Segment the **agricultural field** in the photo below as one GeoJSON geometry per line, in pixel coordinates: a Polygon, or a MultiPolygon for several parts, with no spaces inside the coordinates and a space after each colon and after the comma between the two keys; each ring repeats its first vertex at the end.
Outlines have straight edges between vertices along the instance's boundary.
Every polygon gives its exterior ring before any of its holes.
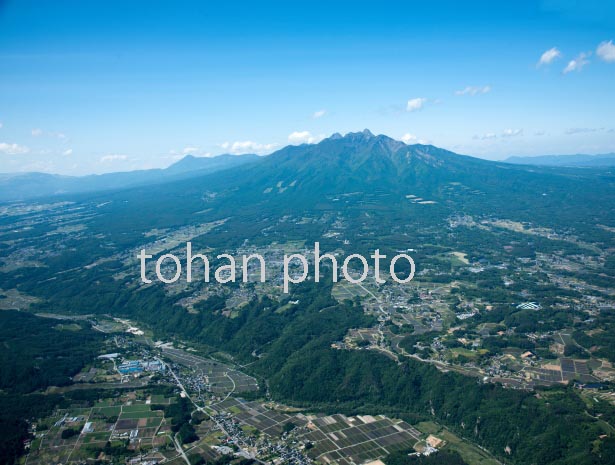
{"type": "Polygon", "coordinates": [[[319,463],[337,463],[341,465],[348,465],[352,463],[360,463],[385,457],[395,451],[411,449],[420,441],[421,433],[405,422],[389,418],[383,415],[373,416],[368,415],[351,417],[339,414],[327,416],[317,415],[307,415],[300,413],[291,414],[268,408],[261,403],[244,401],[239,399],[229,398],[215,407],[233,416],[245,430],[257,435],[263,433],[271,437],[279,437],[291,429],[296,440],[312,445],[307,454],[319,463]]]}
{"type": "Polygon", "coordinates": [[[133,456],[138,453],[155,458],[162,459],[167,448],[174,453],[169,422],[165,418],[163,410],[153,410],[151,405],[168,405],[175,400],[159,395],[137,400],[137,394],[133,392],[118,399],[102,399],[89,408],[79,408],[59,409],[51,416],[36,423],[35,436],[26,459],[26,464],[73,463],[96,459],[103,455],[133,456]]]}
{"type": "Polygon", "coordinates": [[[590,374],[590,364],[588,360],[578,360],[564,357],[559,359],[559,363],[553,364],[546,364],[540,367],[532,368],[526,368],[525,371],[531,379],[544,384],[559,383],[567,383],[576,380],[585,383],[598,383],[599,379],[590,374]]]}
{"type": "Polygon", "coordinates": [[[206,387],[208,391],[220,396],[226,395],[230,393],[236,393],[256,391],[259,388],[256,379],[224,363],[205,358],[188,353],[182,350],[170,348],[164,348],[164,356],[174,362],[187,367],[194,374],[194,383],[200,386],[206,387]]]}
{"type": "Polygon", "coordinates": [[[305,434],[298,436],[311,442],[314,446],[309,452],[310,457],[321,462],[330,463],[334,461],[341,465],[349,465],[353,463],[360,463],[385,457],[390,454],[397,451],[411,449],[419,442],[420,433],[410,425],[400,420],[395,420],[381,415],[375,416],[368,415],[352,417],[348,417],[339,414],[330,416],[316,417],[308,417],[308,421],[305,434]]]}
{"type": "Polygon", "coordinates": [[[268,409],[260,403],[256,402],[248,402],[238,399],[230,398],[216,406],[216,408],[230,413],[244,425],[252,428],[252,432],[261,432],[270,436],[279,436],[283,433],[285,424],[291,423],[296,426],[305,426],[308,422],[307,418],[302,415],[291,415],[268,409]]]}
{"type": "Polygon", "coordinates": [[[334,286],[332,291],[332,295],[335,299],[339,301],[343,301],[347,299],[352,300],[357,296],[360,297],[364,297],[368,295],[368,292],[362,287],[355,284],[350,283],[346,281],[340,281],[334,286]]]}

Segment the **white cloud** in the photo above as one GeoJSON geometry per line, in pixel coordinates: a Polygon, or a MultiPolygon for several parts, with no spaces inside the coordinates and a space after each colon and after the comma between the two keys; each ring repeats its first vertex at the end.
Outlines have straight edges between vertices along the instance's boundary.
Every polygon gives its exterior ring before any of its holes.
{"type": "Polygon", "coordinates": [[[122,161],[127,159],[128,157],[125,155],[120,155],[114,154],[112,155],[106,155],[100,158],[100,163],[105,163],[117,161],[122,161]]]}
{"type": "Polygon", "coordinates": [[[39,160],[32,162],[25,165],[20,168],[20,172],[45,172],[50,173],[56,171],[54,161],[46,160],[39,160]]]}
{"type": "Polygon", "coordinates": [[[278,145],[273,143],[269,144],[263,144],[251,141],[237,141],[235,142],[225,142],[220,145],[223,149],[234,155],[239,155],[251,153],[260,154],[264,154],[274,149],[278,145]]]}
{"type": "MultiPolygon", "coordinates": [[[[192,155],[196,157],[210,157],[212,156],[210,152],[205,152],[199,147],[192,145],[188,145],[181,149],[171,149],[169,152],[170,156],[165,158],[175,160],[179,160],[188,155],[192,155]]],[[[221,144],[222,147],[225,144],[221,144]]],[[[230,147],[230,144],[227,146],[230,147]]]]}
{"type": "Polygon", "coordinates": [[[415,135],[409,133],[405,133],[401,138],[401,139],[404,143],[408,145],[413,144],[429,144],[429,141],[424,139],[420,139],[415,135]]]}
{"type": "Polygon", "coordinates": [[[474,139],[487,140],[489,140],[497,138],[497,135],[495,133],[486,133],[482,135],[476,135],[472,138],[474,139]]]}
{"type": "Polygon", "coordinates": [[[557,59],[562,57],[560,50],[555,47],[553,47],[542,54],[537,64],[538,68],[543,65],[547,65],[551,63],[557,59]]]}
{"type": "Polygon", "coordinates": [[[581,71],[581,69],[589,63],[588,57],[590,56],[590,53],[581,52],[575,59],[569,61],[567,65],[563,70],[563,74],[567,74],[573,71],[581,71]]]}
{"type": "Polygon", "coordinates": [[[314,112],[312,117],[315,119],[318,119],[326,115],[326,110],[322,109],[324,110],[321,110],[314,112]]]}
{"type": "Polygon", "coordinates": [[[309,131],[296,131],[289,134],[288,138],[288,142],[293,145],[306,144],[312,144],[317,142],[318,138],[314,137],[309,131]]]}
{"type": "Polygon", "coordinates": [[[422,109],[427,100],[426,98],[416,98],[408,100],[407,104],[406,109],[408,112],[412,112],[417,111],[422,109]]]}
{"type": "Polygon", "coordinates": [[[536,136],[542,136],[546,134],[547,133],[543,130],[537,130],[539,131],[535,131],[534,134],[536,136]]]}
{"type": "Polygon", "coordinates": [[[0,121],[0,129],[2,129],[3,125],[2,121],[1,123],[0,121]]]}
{"type": "Polygon", "coordinates": [[[596,55],[606,62],[615,62],[615,46],[612,40],[608,41],[604,41],[600,43],[596,50],[596,55]]]}
{"type": "Polygon", "coordinates": [[[523,134],[523,129],[505,129],[502,133],[502,137],[512,137],[519,136],[523,134]]]}
{"type": "Polygon", "coordinates": [[[34,137],[39,137],[44,135],[47,136],[57,138],[63,141],[67,139],[67,137],[64,133],[58,132],[48,132],[44,131],[40,128],[33,128],[31,131],[31,135],[34,137]]]}
{"type": "Polygon", "coordinates": [[[66,150],[62,153],[62,155],[67,156],[69,156],[73,154],[73,150],[74,149],[70,148],[66,150]]]}
{"type": "Polygon", "coordinates": [[[491,87],[488,85],[484,86],[468,86],[463,89],[464,90],[459,90],[454,93],[457,95],[469,95],[473,96],[481,94],[485,94],[491,91],[491,87]]]}
{"type": "Polygon", "coordinates": [[[186,155],[190,154],[194,154],[200,151],[198,147],[187,146],[182,150],[182,154],[186,155]]]}
{"type": "Polygon", "coordinates": [[[14,143],[6,143],[2,142],[4,143],[0,143],[0,152],[9,155],[16,155],[28,153],[31,150],[27,147],[14,143]]]}
{"type": "Polygon", "coordinates": [[[568,135],[572,135],[586,133],[590,133],[598,131],[604,129],[602,128],[593,128],[581,127],[577,127],[575,128],[569,128],[565,130],[565,134],[568,135]]]}
{"type": "Polygon", "coordinates": [[[499,137],[503,138],[519,136],[523,134],[523,129],[512,129],[504,129],[499,136],[495,133],[491,132],[485,133],[481,135],[476,135],[472,138],[475,140],[493,140],[499,137]]]}

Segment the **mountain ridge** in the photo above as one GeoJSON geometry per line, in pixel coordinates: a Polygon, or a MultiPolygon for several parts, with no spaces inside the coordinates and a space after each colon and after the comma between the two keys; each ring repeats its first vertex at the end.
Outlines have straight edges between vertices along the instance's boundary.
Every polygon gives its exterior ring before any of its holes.
{"type": "Polygon", "coordinates": [[[608,167],[615,166],[615,153],[608,153],[595,155],[583,154],[559,155],[523,156],[512,156],[507,158],[502,162],[513,164],[519,164],[545,166],[576,167],[608,167]]]}
{"type": "Polygon", "coordinates": [[[198,157],[189,154],[168,167],[163,169],[155,169],[74,176],[36,172],[16,173],[0,173],[0,202],[5,201],[27,200],[36,198],[61,194],[74,194],[127,188],[177,180],[216,172],[221,170],[234,168],[258,160],[258,156],[254,154],[237,155],[225,154],[214,157],[198,157]]]}
{"type": "MultiPolygon", "coordinates": [[[[87,176],[79,178],[32,173],[20,176],[0,175],[0,201],[20,200],[62,194],[84,193],[156,185],[159,190],[162,184],[172,184],[179,179],[199,190],[204,183],[212,189],[240,188],[258,198],[269,192],[287,193],[293,192],[308,201],[316,193],[326,195],[360,190],[366,192],[375,189],[398,193],[429,195],[441,197],[452,183],[462,184],[469,188],[500,195],[502,187],[517,191],[521,183],[539,192],[545,176],[563,188],[563,177],[573,178],[584,175],[583,170],[557,167],[525,165],[487,160],[459,154],[431,145],[407,144],[382,134],[376,135],[366,129],[358,132],[350,132],[344,135],[335,133],[315,144],[288,145],[267,156],[246,155],[240,156],[228,155],[206,158],[189,155],[164,170],[150,170],[87,176]],[[45,184],[50,178],[53,182],[45,184]]],[[[272,196],[265,196],[267,202],[272,196]]]]}

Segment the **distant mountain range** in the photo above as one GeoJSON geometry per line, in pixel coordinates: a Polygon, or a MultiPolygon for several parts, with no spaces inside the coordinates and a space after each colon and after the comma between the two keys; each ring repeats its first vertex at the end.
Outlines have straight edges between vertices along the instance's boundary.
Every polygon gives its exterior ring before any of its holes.
{"type": "Polygon", "coordinates": [[[552,176],[551,169],[558,167],[596,167],[615,166],[615,154],[523,157],[511,157],[503,162],[495,162],[458,154],[430,145],[408,145],[384,135],[374,135],[367,129],[361,132],[349,133],[343,136],[337,133],[316,144],[289,145],[266,157],[254,155],[222,155],[211,158],[197,157],[189,155],[167,168],[78,177],[36,173],[0,174],[0,201],[24,200],[41,197],[113,190],[182,181],[182,186],[206,182],[208,186],[222,188],[232,185],[241,186],[241,192],[257,196],[271,192],[293,191],[298,197],[308,201],[317,193],[321,195],[378,189],[400,193],[412,189],[425,195],[440,197],[451,186],[461,184],[484,192],[492,191],[496,196],[505,185],[514,190],[521,181],[527,191],[531,185],[541,192],[545,176],[552,176]],[[538,177],[525,167],[520,165],[545,166],[538,177]],[[215,178],[206,175],[221,172],[215,178]]]}
{"type": "MultiPolygon", "coordinates": [[[[112,217],[101,216],[99,220],[107,233],[114,227],[117,231],[172,228],[203,217],[206,210],[208,221],[225,219],[228,223],[219,237],[228,248],[234,239],[277,237],[271,225],[303,213],[307,219],[325,215],[342,215],[358,223],[378,221],[377,230],[394,230],[400,222],[412,221],[438,229],[450,215],[490,215],[554,227],[564,224],[580,225],[578,233],[596,236],[604,233],[591,225],[600,224],[611,225],[610,212],[593,206],[615,204],[614,175],[610,171],[510,164],[461,155],[430,145],[408,145],[384,135],[375,135],[366,130],[343,135],[336,134],[317,143],[285,147],[252,163],[178,181],[114,191],[99,192],[81,196],[106,207],[112,217]]],[[[315,222],[295,227],[297,240],[317,239],[324,233],[315,222]]],[[[285,235],[278,240],[288,240],[290,230],[284,226],[285,235]]],[[[70,196],[58,196],[70,201],[70,196]]],[[[215,238],[208,234],[208,242],[215,238]]]]}
{"type": "MultiPolygon", "coordinates": [[[[88,182],[119,179],[122,189],[110,190],[111,182],[100,183],[108,190],[59,196],[39,201],[54,204],[38,208],[4,207],[0,220],[3,290],[15,286],[20,294],[37,296],[33,311],[53,314],[78,313],[129,318],[167,340],[185,340],[201,350],[228,354],[259,377],[274,400],[352,410],[366,406],[372,411],[401,412],[409,418],[431,418],[493,451],[507,464],[551,463],[572,464],[587,456],[597,436],[605,431],[570,387],[550,388],[546,400],[522,389],[505,390],[464,377],[449,368],[442,374],[433,366],[400,356],[398,363],[372,350],[336,350],[331,347],[354,329],[378,325],[377,316],[365,313],[360,300],[334,296],[330,284],[308,280],[277,302],[275,284],[239,283],[220,289],[211,282],[177,283],[170,292],[155,284],[140,286],[136,251],[145,250],[158,257],[167,252],[183,254],[185,240],[210,256],[256,251],[279,262],[280,254],[295,250],[307,252],[317,240],[325,251],[368,257],[376,248],[388,258],[412,246],[419,285],[401,292],[384,283],[378,290],[393,317],[394,302],[404,303],[421,288],[442,289],[426,309],[445,325],[460,325],[462,333],[478,337],[487,351],[534,347],[530,334],[573,330],[598,347],[584,329],[606,327],[601,344],[609,344],[611,314],[595,311],[592,324],[572,303],[584,301],[583,295],[604,298],[593,281],[608,289],[610,276],[602,251],[614,250],[615,180],[613,170],[518,165],[463,156],[431,145],[410,145],[367,130],[328,137],[318,143],[285,147],[266,157],[187,158],[165,170],[78,178],[80,189],[88,182]],[[480,311],[466,324],[454,316],[468,302],[481,308],[492,301],[491,311],[480,311]],[[575,442],[563,435],[570,421],[583,421],[581,439],[575,442]],[[509,303],[536,299],[545,304],[540,312],[517,309],[509,303]],[[505,336],[487,337],[482,330],[501,326],[512,330],[505,336]],[[481,267],[458,266],[457,253],[481,267]],[[555,438],[555,445],[537,459],[535,453],[555,438]],[[193,301],[193,311],[180,306],[193,301]],[[235,312],[233,317],[223,310],[227,306],[235,312]],[[591,267],[575,268],[586,261],[591,267]],[[503,452],[510,442],[512,453],[503,452]]],[[[398,329],[387,321],[380,326],[393,346],[411,347],[434,336],[436,318],[414,314],[419,334],[408,332],[412,319],[398,329]]],[[[547,355],[548,341],[536,349],[547,355]]],[[[602,463],[597,455],[582,463],[602,463]]],[[[609,345],[607,358],[615,359],[609,345]]],[[[444,337],[456,342],[455,333],[444,337]]]]}
{"type": "Polygon", "coordinates": [[[556,155],[534,156],[513,156],[508,158],[503,162],[514,164],[569,167],[608,167],[615,166],[615,153],[607,153],[609,154],[591,155],[582,154],[568,155],[556,155]]]}
{"type": "Polygon", "coordinates": [[[211,158],[188,155],[172,165],[165,169],[155,169],[82,176],[68,176],[34,172],[20,173],[0,174],[0,201],[6,201],[23,200],[60,194],[70,194],[118,189],[183,179],[212,173],[226,169],[234,168],[258,160],[259,156],[250,154],[239,156],[226,154],[211,158]]]}

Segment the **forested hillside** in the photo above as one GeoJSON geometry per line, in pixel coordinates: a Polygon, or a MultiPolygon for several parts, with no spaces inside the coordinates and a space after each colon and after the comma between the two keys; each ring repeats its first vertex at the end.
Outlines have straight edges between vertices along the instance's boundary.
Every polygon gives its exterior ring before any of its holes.
{"type": "Polygon", "coordinates": [[[74,325],[68,330],[63,330],[58,320],[42,318],[27,313],[12,311],[0,311],[0,396],[0,463],[10,464],[23,452],[23,442],[28,436],[28,419],[35,419],[46,414],[62,399],[55,395],[28,394],[53,385],[60,386],[70,383],[70,377],[78,372],[98,354],[101,347],[102,335],[93,331],[87,323],[82,326],[74,325]]]}

